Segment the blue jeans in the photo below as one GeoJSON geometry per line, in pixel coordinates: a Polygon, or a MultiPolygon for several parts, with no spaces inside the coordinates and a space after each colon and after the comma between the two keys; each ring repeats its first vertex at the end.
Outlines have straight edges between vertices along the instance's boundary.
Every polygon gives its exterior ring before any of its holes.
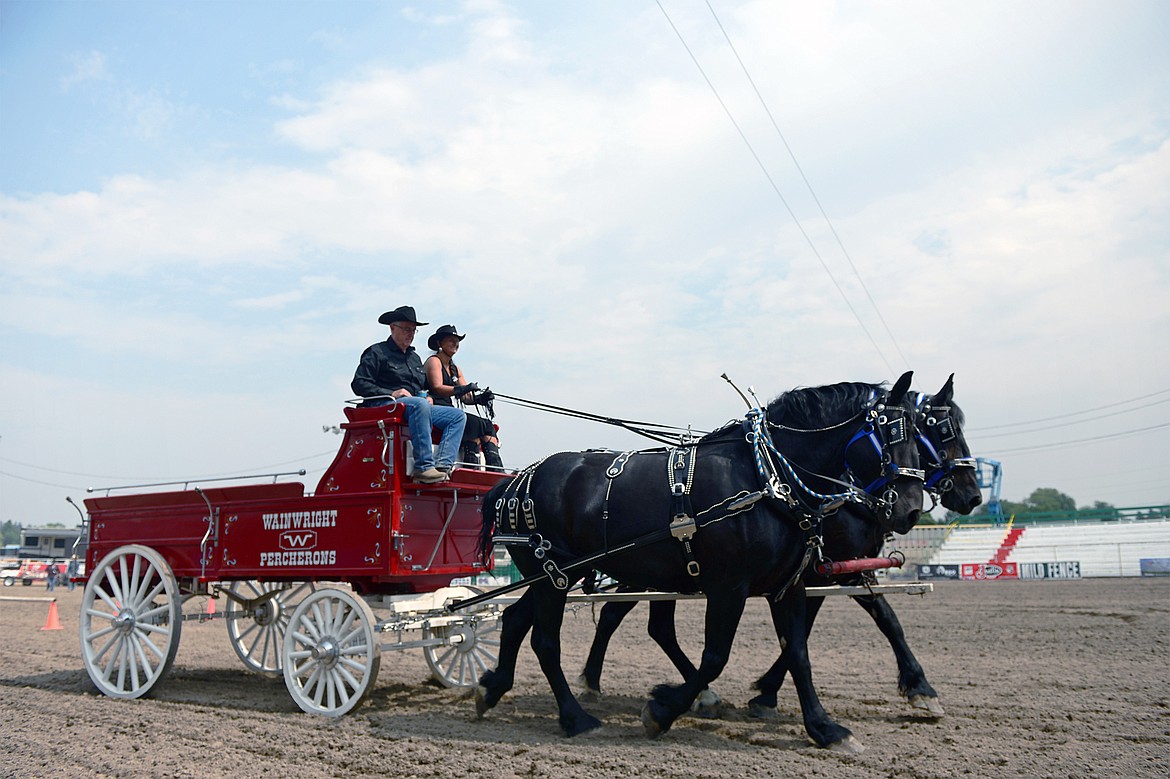
{"type": "Polygon", "coordinates": [[[418,473],[433,467],[449,470],[457,459],[458,450],[466,423],[466,414],[460,409],[447,406],[432,406],[427,399],[412,396],[398,399],[398,403],[404,405],[411,438],[414,443],[414,472],[418,473]],[[441,430],[442,434],[437,454],[432,454],[431,437],[432,426],[441,430]]]}

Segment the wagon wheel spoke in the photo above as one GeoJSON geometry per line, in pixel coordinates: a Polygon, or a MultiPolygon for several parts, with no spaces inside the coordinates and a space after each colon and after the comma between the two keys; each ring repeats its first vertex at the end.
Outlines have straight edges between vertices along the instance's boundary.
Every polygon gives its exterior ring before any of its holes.
{"type": "Polygon", "coordinates": [[[341,716],[360,704],[376,680],[380,662],[375,635],[376,624],[372,611],[366,602],[347,590],[333,587],[323,587],[307,595],[294,610],[283,635],[282,663],[286,686],[296,702],[304,711],[329,716],[341,716]]]}
{"type": "Polygon", "coordinates": [[[313,583],[292,583],[233,581],[225,588],[236,597],[228,597],[224,615],[232,647],[239,658],[249,670],[266,676],[277,677],[281,675],[284,636],[289,624],[292,612],[306,596],[317,589],[313,583]],[[241,604],[240,599],[251,602],[241,604]]]}
{"type": "Polygon", "coordinates": [[[80,632],[83,660],[88,675],[99,690],[110,697],[135,698],[148,694],[169,671],[178,647],[181,626],[182,601],[177,582],[167,563],[158,552],[148,547],[132,544],[116,548],[100,561],[86,584],[81,611],[80,632]]]}
{"type": "MultiPolygon", "coordinates": [[[[495,667],[498,661],[499,646],[498,633],[500,625],[498,608],[493,605],[485,605],[469,614],[466,619],[436,628],[427,627],[423,629],[424,639],[440,641],[443,643],[424,647],[424,656],[435,679],[446,687],[471,687],[476,685],[483,673],[495,667]]],[[[460,588],[465,592],[478,593],[474,588],[460,588]]],[[[456,597],[457,590],[453,588],[452,597],[456,597]]]]}

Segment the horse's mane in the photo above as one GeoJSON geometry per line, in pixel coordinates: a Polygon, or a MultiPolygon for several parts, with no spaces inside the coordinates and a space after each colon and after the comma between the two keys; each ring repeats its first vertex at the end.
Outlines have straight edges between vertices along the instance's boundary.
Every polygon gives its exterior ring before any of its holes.
{"type": "Polygon", "coordinates": [[[871,400],[886,391],[886,385],[857,382],[842,382],[836,384],[813,387],[796,388],[779,395],[768,404],[766,411],[769,422],[797,428],[815,428],[844,422],[855,415],[871,400]]]}
{"type": "MultiPolygon", "coordinates": [[[[857,382],[843,382],[835,384],[813,387],[796,388],[783,393],[769,402],[764,410],[769,423],[795,428],[814,429],[841,423],[856,415],[871,398],[886,391],[886,385],[857,382]]],[[[735,420],[703,437],[700,442],[723,439],[740,430],[740,421],[735,420]]]]}

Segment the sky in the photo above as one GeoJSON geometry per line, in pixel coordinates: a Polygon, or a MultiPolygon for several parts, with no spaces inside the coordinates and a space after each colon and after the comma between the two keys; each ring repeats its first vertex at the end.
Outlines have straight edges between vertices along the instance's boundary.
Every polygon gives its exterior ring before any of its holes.
{"type": "MultiPolygon", "coordinates": [[[[533,2],[0,0],[0,521],[74,524],[86,489],[301,470],[311,491],[342,441],[336,434],[360,351],[389,334],[378,315],[411,304],[424,322],[414,345],[446,322],[467,334],[457,360],[469,378],[502,394],[615,417],[711,430],[745,411],[723,374],[766,400],[789,388],[847,381],[888,382],[913,369],[915,389],[935,393],[952,373],[974,454],[1003,463],[1003,498],[1020,502],[1041,486],[1121,507],[1170,504],[1170,3],[1159,0],[821,2],[704,0],[533,2]]],[[[498,402],[503,461],[517,468],[555,451],[657,446],[619,429],[498,402]]]]}

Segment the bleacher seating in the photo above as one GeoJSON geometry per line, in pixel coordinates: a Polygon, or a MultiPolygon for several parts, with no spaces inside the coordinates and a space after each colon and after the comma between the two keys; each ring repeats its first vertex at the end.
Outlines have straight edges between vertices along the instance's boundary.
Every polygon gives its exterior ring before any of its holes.
{"type": "MultiPolygon", "coordinates": [[[[1006,562],[1028,563],[1035,562],[1079,562],[1082,577],[1140,576],[1140,559],[1145,558],[1170,558],[1170,520],[1145,520],[1128,522],[1040,523],[1017,526],[1023,530],[1006,556],[1006,562]]],[[[958,526],[950,529],[944,541],[926,562],[933,564],[985,563],[993,560],[1008,535],[1008,526],[958,526]]]]}
{"type": "Polygon", "coordinates": [[[895,534],[892,540],[884,546],[881,556],[886,556],[895,551],[902,553],[905,557],[907,565],[927,563],[944,542],[951,529],[944,525],[921,525],[911,529],[908,534],[895,534]]]}
{"type": "Polygon", "coordinates": [[[991,560],[1007,535],[1009,529],[1005,526],[980,526],[970,527],[958,526],[952,530],[943,544],[929,562],[933,564],[953,564],[987,562],[991,560]]]}
{"type": "Polygon", "coordinates": [[[1170,558],[1170,520],[1049,525],[1045,524],[1027,525],[1007,560],[1011,562],[1051,562],[1078,561],[1082,577],[1117,576],[1140,576],[1140,559],[1145,558],[1170,558]]]}

